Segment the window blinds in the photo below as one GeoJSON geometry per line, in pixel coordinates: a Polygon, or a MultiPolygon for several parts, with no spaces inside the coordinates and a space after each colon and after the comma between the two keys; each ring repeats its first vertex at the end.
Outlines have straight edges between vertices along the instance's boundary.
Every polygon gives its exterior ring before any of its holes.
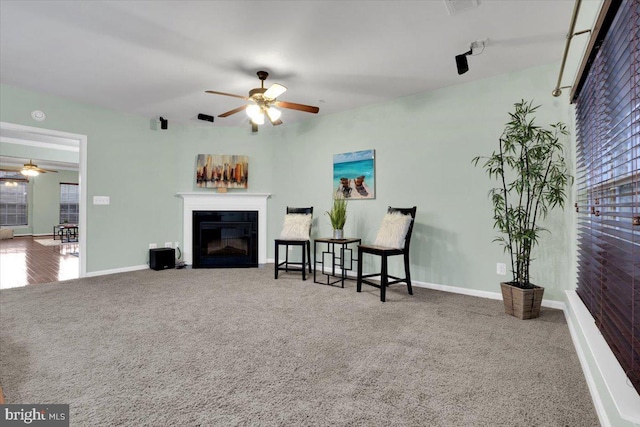
{"type": "Polygon", "coordinates": [[[603,39],[584,79],[576,100],[578,190],[576,208],[578,218],[578,283],[577,292],[593,316],[600,330],[636,389],[640,392],[640,75],[640,1],[622,1],[603,39]]]}

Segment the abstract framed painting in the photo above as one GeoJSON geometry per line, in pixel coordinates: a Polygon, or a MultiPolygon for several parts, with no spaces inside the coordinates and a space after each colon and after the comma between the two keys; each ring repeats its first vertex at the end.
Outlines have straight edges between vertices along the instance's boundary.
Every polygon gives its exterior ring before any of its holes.
{"type": "Polygon", "coordinates": [[[200,154],[197,156],[196,177],[196,187],[201,188],[248,188],[248,156],[244,155],[226,155],[200,154]]]}
{"type": "Polygon", "coordinates": [[[334,197],[343,197],[347,199],[375,199],[375,149],[337,154],[333,155],[333,179],[334,197]]]}

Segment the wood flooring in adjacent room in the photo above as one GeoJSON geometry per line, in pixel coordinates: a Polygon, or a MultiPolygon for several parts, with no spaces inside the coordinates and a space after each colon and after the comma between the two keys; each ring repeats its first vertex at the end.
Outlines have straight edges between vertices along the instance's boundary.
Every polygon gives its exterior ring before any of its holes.
{"type": "MultiPolygon", "coordinates": [[[[4,289],[29,285],[48,283],[77,278],[79,277],[79,260],[78,256],[79,243],[70,243],[54,246],[44,246],[36,242],[37,238],[26,236],[0,241],[0,289],[4,289]]],[[[43,237],[49,239],[52,237],[43,237]]]]}

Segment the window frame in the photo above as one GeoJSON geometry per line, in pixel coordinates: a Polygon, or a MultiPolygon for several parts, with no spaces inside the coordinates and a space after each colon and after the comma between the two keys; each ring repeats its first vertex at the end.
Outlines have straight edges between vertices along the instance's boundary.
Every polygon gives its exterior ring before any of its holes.
{"type": "Polygon", "coordinates": [[[78,224],[79,220],[80,189],[79,188],[79,183],[61,182],[59,184],[60,203],[59,204],[59,224],[78,224]],[[69,187],[75,187],[75,194],[77,197],[77,201],[74,203],[63,203],[64,194],[63,193],[63,189],[69,187]],[[75,212],[69,212],[69,208],[75,206],[75,212]],[[67,212],[64,212],[63,206],[67,206],[67,212]],[[75,217],[75,220],[68,219],[75,217]]]}
{"type": "Polygon", "coordinates": [[[18,171],[14,172],[4,171],[0,171],[0,182],[1,190],[4,194],[3,198],[0,194],[0,226],[10,228],[20,228],[29,226],[29,180],[18,171]],[[24,204],[17,200],[14,204],[14,212],[6,212],[8,203],[1,200],[12,196],[17,197],[20,188],[24,196],[24,204]],[[4,221],[11,215],[17,219],[14,222],[4,221]],[[18,206],[24,205],[23,212],[18,212],[18,206]],[[17,221],[18,217],[24,218],[24,223],[17,221]],[[15,187],[16,189],[7,194],[10,187],[15,187]],[[6,185],[12,182],[16,183],[16,186],[6,185]]]}

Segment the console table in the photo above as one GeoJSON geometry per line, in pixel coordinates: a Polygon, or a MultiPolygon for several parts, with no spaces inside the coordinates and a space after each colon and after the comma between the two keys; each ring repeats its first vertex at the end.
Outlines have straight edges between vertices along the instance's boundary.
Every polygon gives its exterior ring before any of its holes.
{"type": "Polygon", "coordinates": [[[354,250],[348,246],[355,244],[357,253],[357,245],[361,244],[361,239],[357,238],[336,239],[330,238],[319,238],[314,240],[314,282],[329,285],[334,285],[340,282],[343,289],[344,287],[344,280],[347,278],[346,273],[354,270],[354,263],[359,262],[354,256],[354,250]],[[325,250],[321,251],[321,260],[317,261],[318,245],[326,245],[325,250]],[[317,274],[319,265],[321,270],[320,275],[326,277],[326,281],[317,281],[317,274]],[[331,257],[330,265],[325,266],[325,254],[331,257]],[[325,273],[325,267],[331,271],[331,273],[325,273]],[[336,266],[340,271],[336,275],[336,266]]]}

